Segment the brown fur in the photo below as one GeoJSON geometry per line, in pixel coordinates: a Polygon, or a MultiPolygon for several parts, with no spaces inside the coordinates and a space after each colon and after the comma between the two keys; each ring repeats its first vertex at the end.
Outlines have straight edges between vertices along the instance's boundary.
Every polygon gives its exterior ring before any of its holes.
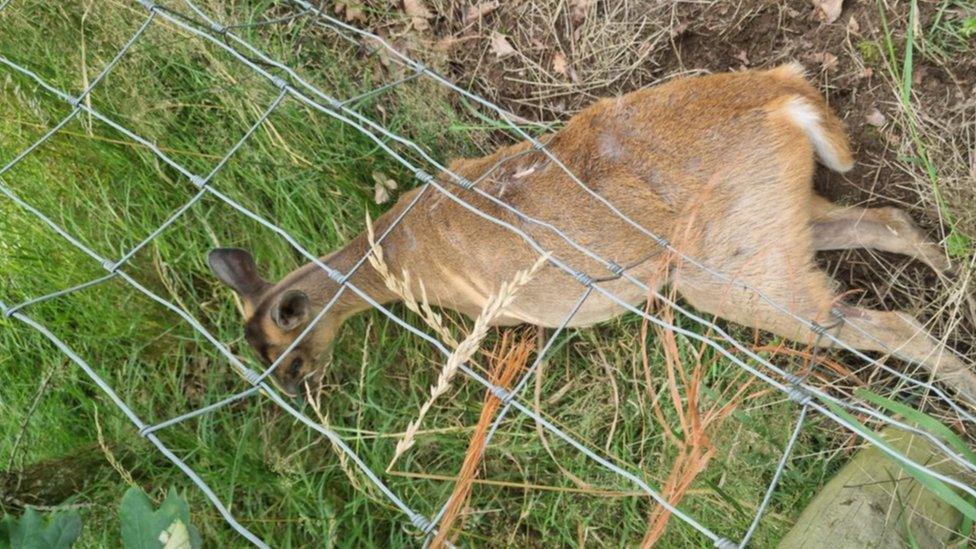
{"type": "MultiPolygon", "coordinates": [[[[815,153],[825,165],[841,171],[851,168],[852,158],[842,124],[794,64],[767,71],[749,71],[683,79],[598,102],[571,119],[562,130],[544,139],[550,151],[586,184],[652,232],[667,237],[687,255],[762,291],[801,317],[822,321],[838,299],[814,261],[815,250],[869,247],[911,255],[940,270],[949,266],[942,251],[919,232],[903,212],[892,209],[843,208],[814,195],[811,184],[815,153]]],[[[608,210],[529,143],[522,142],[481,158],[453,160],[449,170],[478,183],[478,187],[529,215],[555,225],[584,246],[624,267],[655,290],[668,282],[698,310],[795,340],[808,341],[810,331],[747,291],[666,255],[652,240],[608,210]]],[[[537,255],[520,236],[472,213],[432,188],[382,243],[391,271],[410,270],[414,280],[422,280],[433,303],[475,317],[498,285],[534,262],[537,255]]],[[[317,266],[309,263],[275,284],[221,278],[246,289],[248,341],[262,352],[266,361],[274,360],[339,288],[317,266]],[[303,293],[309,298],[297,326],[283,331],[274,314],[287,291],[303,293]]],[[[842,306],[849,316],[903,358],[920,361],[955,389],[976,395],[976,379],[959,359],[941,347],[908,315],[842,306]]],[[[555,266],[547,266],[533,279],[499,323],[556,326],[567,315],[583,288],[555,266]]],[[[368,306],[347,291],[294,353],[304,361],[296,370],[275,373],[290,388],[310,373],[345,319],[368,306]]],[[[530,224],[471,191],[459,190],[455,194],[484,212],[519,227],[562,261],[597,278],[608,273],[605,268],[544,228],[530,224]]],[[[574,318],[571,326],[585,326],[623,314],[624,308],[594,293],[574,318]]],[[[382,304],[396,300],[367,262],[350,280],[382,304]]],[[[347,272],[368,249],[362,234],[323,260],[338,271],[347,272]]],[[[629,282],[612,277],[600,283],[630,304],[640,304],[648,296],[629,282]]],[[[420,190],[414,189],[375,223],[380,235],[420,190]]],[[[844,330],[843,339],[859,350],[884,350],[879,343],[852,330],[844,330]]]]}

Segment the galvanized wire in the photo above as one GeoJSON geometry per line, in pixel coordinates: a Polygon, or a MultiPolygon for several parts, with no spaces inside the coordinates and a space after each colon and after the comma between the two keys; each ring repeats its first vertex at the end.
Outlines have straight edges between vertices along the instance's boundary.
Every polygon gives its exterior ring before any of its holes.
{"type": "MultiPolygon", "coordinates": [[[[538,140],[516,125],[509,114],[490,102],[454,85],[443,77],[397,51],[382,38],[329,17],[307,2],[292,0],[305,8],[298,14],[248,24],[222,24],[186,0],[186,4],[209,28],[197,28],[187,17],[147,0],[137,0],[150,14],[112,60],[79,96],[72,96],[44,82],[36,73],[0,55],[1,63],[28,77],[73,107],[69,115],[0,169],[0,177],[31,153],[83,111],[148,148],[159,159],[183,175],[199,189],[190,200],[171,214],[159,227],[114,263],[100,256],[17,195],[0,178],[0,192],[47,224],[50,228],[107,269],[110,274],[76,286],[31,299],[10,308],[0,302],[2,312],[38,330],[83,369],[150,441],[197,484],[235,531],[262,548],[265,544],[235,520],[198,475],[164,446],[154,432],[260,393],[336,445],[422,532],[431,534],[444,511],[443,505],[431,521],[411,508],[387,487],[335,433],[297,411],[264,381],[281,359],[259,373],[244,365],[187,312],[150,291],[121,269],[126,262],[208,194],[277,234],[341,286],[284,354],[298,345],[347,289],[407,330],[427,341],[446,357],[451,353],[442,343],[396,316],[350,282],[350,278],[368,257],[368,251],[347,274],[337,271],[302,246],[291,234],[208,185],[212,178],[288,96],[354,128],[376,142],[382,150],[411,170],[425,186],[379,238],[382,242],[431,187],[475,214],[516,233],[540,254],[549,254],[530,235],[518,228],[475,207],[441,185],[436,178],[395,151],[373,132],[411,149],[459,186],[474,192],[528,222],[556,234],[574,248],[605,266],[614,278],[621,278],[653,294],[695,321],[715,331],[739,350],[789,383],[783,383],[752,367],[708,338],[665,321],[634,307],[600,285],[599,280],[552,256],[550,262],[584,286],[584,293],[536,358],[534,364],[511,392],[494,385],[465,364],[460,370],[503,400],[504,406],[490,428],[489,440],[512,407],[602,466],[640,487],[645,493],[719,547],[736,547],[735,543],[721,537],[668,502],[638,475],[617,465],[581,443],[516,398],[559,336],[593,290],[659,326],[705,343],[745,370],[803,404],[800,418],[754,521],[741,544],[747,543],[758,524],[798,436],[808,409],[813,409],[866,438],[895,459],[976,496],[972,488],[913,461],[887,446],[879,437],[864,433],[814,399],[852,409],[928,437],[952,459],[968,464],[932,434],[901,423],[865,406],[853,405],[795,380],[791,375],[762,358],[715,325],[653,291],[619,265],[575,242],[554,224],[527,215],[491,195],[439,164],[421,147],[361,115],[347,105],[404,84],[423,74],[498,114],[513,129],[567,173],[572,180],[619,217],[665,248],[722,280],[753,291],[823,337],[822,327],[771,301],[765,294],[690,258],[630,218],[578,178],[538,140]],[[206,177],[199,177],[164,153],[157,146],[85,104],[85,99],[157,18],[219,46],[281,90],[275,100],[206,177]],[[182,318],[213,345],[253,386],[219,401],[151,426],[145,425],[93,371],[57,337],[21,312],[23,308],[96,285],[117,277],[182,318]],[[287,22],[303,16],[319,17],[332,25],[378,41],[415,73],[342,102],[315,87],[286,65],[276,61],[230,31],[235,29],[287,22]],[[289,75],[286,81],[229,45],[234,42],[263,64],[276,68],[289,75]]],[[[975,419],[938,388],[889,369],[904,379],[934,392],[970,421],[975,419]]],[[[876,362],[827,333],[828,338],[870,362],[876,362]]]]}

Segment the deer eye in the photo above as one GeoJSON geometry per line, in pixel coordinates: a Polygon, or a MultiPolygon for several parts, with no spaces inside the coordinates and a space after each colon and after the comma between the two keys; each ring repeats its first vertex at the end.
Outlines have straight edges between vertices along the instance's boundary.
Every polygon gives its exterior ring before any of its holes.
{"type": "Polygon", "coordinates": [[[303,358],[299,357],[293,360],[289,365],[287,370],[287,374],[291,377],[297,377],[300,371],[303,364],[303,358]]]}

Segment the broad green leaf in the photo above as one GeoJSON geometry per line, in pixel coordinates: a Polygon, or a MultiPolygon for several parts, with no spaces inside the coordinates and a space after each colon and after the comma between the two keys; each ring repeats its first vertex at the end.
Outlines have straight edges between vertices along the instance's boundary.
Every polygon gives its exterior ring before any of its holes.
{"type": "Polygon", "coordinates": [[[55,513],[47,520],[33,509],[27,509],[19,519],[10,516],[4,517],[0,524],[0,548],[23,549],[69,549],[80,535],[82,527],[80,516],[77,511],[66,511],[55,513]]]}
{"type": "Polygon", "coordinates": [[[122,540],[124,549],[196,549],[202,546],[201,538],[195,527],[190,522],[189,505],[172,488],[158,509],[154,510],[152,502],[144,492],[137,488],[130,488],[122,499],[120,514],[122,525],[122,540]]]}

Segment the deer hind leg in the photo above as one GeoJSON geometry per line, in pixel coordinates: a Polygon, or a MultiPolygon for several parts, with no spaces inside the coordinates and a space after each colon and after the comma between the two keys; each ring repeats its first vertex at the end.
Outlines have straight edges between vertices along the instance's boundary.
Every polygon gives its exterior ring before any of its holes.
{"type": "Polygon", "coordinates": [[[941,248],[918,229],[908,214],[899,209],[891,207],[872,208],[846,207],[835,204],[819,196],[814,196],[811,215],[811,227],[814,249],[819,250],[833,250],[857,248],[870,248],[909,256],[925,263],[938,273],[950,269],[950,264],[941,248]]]}
{"type": "MultiPolygon", "coordinates": [[[[771,300],[781,305],[798,317],[826,327],[836,321],[829,312],[835,307],[843,313],[845,324],[837,337],[856,350],[890,353],[902,359],[919,363],[933,374],[935,379],[976,404],[976,375],[961,359],[934,339],[915,319],[904,313],[871,310],[837,303],[837,297],[831,292],[829,278],[818,269],[792,270],[782,263],[778,269],[766,259],[762,276],[742,278],[726,271],[738,280],[761,290],[771,300]]],[[[760,329],[800,343],[825,347],[840,346],[827,337],[817,337],[816,333],[792,316],[783,312],[740,284],[724,283],[706,275],[690,273],[686,266],[684,276],[676,279],[675,286],[682,296],[697,309],[745,326],[760,329]]]]}

